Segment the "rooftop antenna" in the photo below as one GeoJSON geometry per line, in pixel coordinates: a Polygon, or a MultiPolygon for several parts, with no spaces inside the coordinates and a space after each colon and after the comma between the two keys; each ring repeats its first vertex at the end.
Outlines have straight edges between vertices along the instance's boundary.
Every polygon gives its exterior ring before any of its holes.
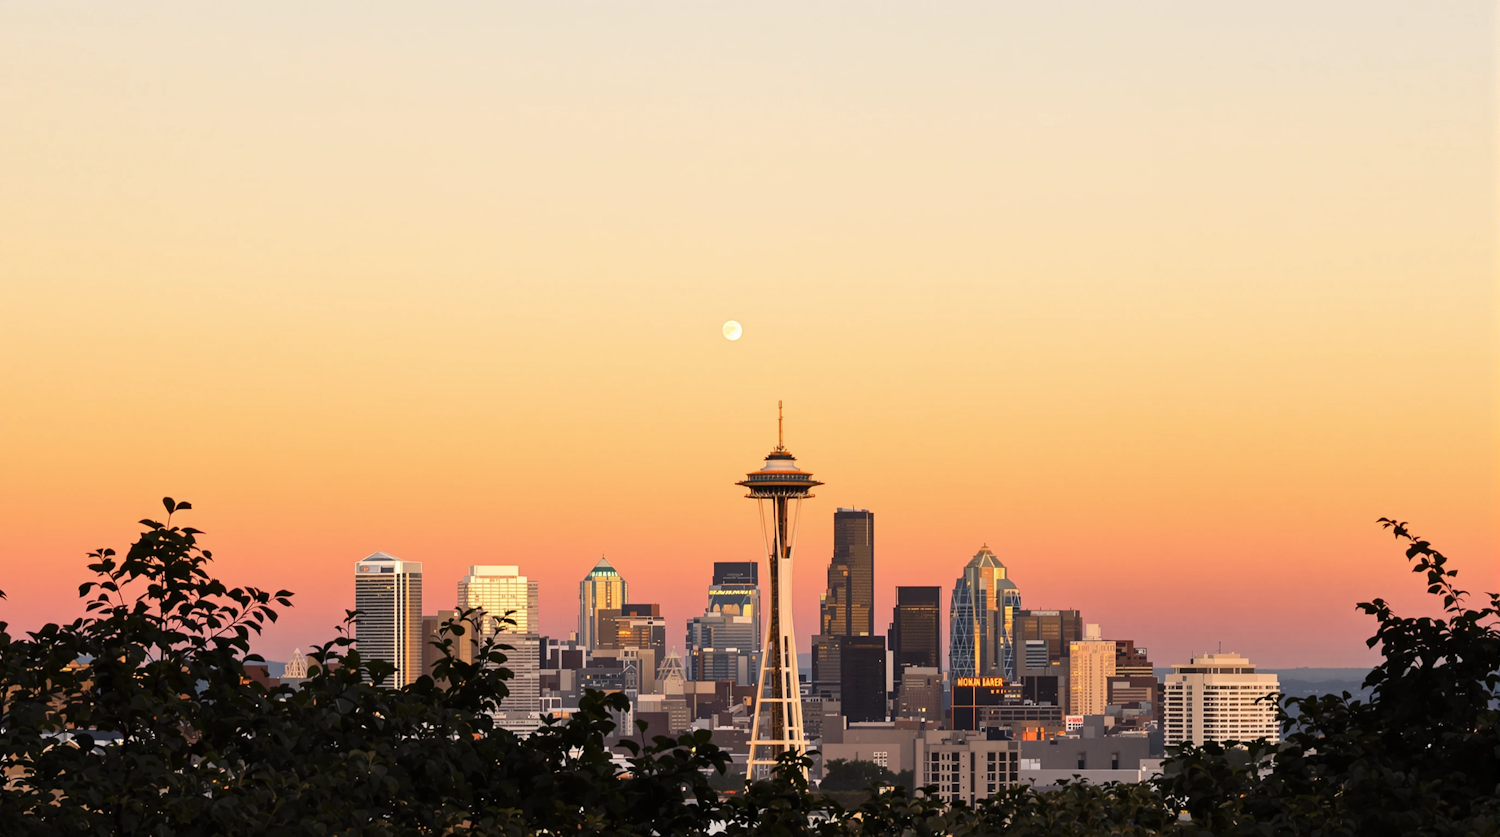
{"type": "Polygon", "coordinates": [[[784,448],[783,427],[783,419],[782,412],[783,402],[778,399],[778,449],[784,448]]]}

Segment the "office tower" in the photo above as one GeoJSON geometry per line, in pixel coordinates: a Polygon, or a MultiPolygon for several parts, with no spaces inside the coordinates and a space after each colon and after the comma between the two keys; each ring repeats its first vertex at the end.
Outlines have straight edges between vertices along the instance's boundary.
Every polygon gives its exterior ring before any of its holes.
{"type": "Polygon", "coordinates": [[[827,574],[827,588],[821,598],[820,634],[825,635],[850,636],[874,636],[874,605],[873,514],[867,510],[839,508],[834,516],[834,551],[827,574]]]}
{"type": "Polygon", "coordinates": [[[1076,610],[1019,610],[1016,616],[1016,644],[1019,649],[1027,649],[1030,643],[1039,641],[1045,645],[1046,662],[1039,665],[1034,664],[1039,659],[1034,651],[1029,651],[1033,656],[1026,659],[1026,667],[1039,668],[1054,665],[1061,665],[1065,667],[1070,643],[1083,637],[1083,625],[1080,612],[1076,610]]]}
{"type": "Polygon", "coordinates": [[[941,721],[943,716],[943,682],[939,667],[908,666],[903,671],[900,684],[897,717],[903,719],[920,719],[934,722],[941,721]]]}
{"type": "Polygon", "coordinates": [[[1165,746],[1171,747],[1190,742],[1199,745],[1209,742],[1252,741],[1263,737],[1274,743],[1280,742],[1275,702],[1261,698],[1280,692],[1276,674],[1258,674],[1250,661],[1235,653],[1215,653],[1194,656],[1188,665],[1174,665],[1172,674],[1167,675],[1163,690],[1165,746]]]}
{"type": "Polygon", "coordinates": [[[842,712],[849,722],[885,721],[887,714],[886,655],[885,636],[841,636],[842,643],[840,689],[842,712]]]}
{"type": "MultiPolygon", "coordinates": [[[[628,584],[605,558],[601,557],[593,568],[580,583],[579,639],[590,652],[599,647],[599,636],[598,613],[602,610],[618,611],[628,599],[628,584]]],[[[612,647],[613,637],[605,647],[612,647]]]]}
{"type": "Polygon", "coordinates": [[[614,621],[616,635],[615,648],[650,648],[656,651],[657,659],[663,659],[666,653],[665,642],[666,622],[660,611],[660,604],[625,604],[614,621]]]}
{"type": "Polygon", "coordinates": [[[748,498],[756,499],[767,552],[770,581],[770,618],[756,692],[746,776],[753,780],[766,777],[782,753],[806,751],[794,626],[792,589],[794,550],[801,500],[812,497],[811,489],[821,484],[800,468],[782,441],[780,407],[778,403],[778,446],[766,457],[763,467],[736,484],[748,488],[748,498]]]}
{"type": "Polygon", "coordinates": [[[841,640],[845,637],[874,635],[873,590],[873,514],[866,510],[840,508],[836,511],[834,522],[834,551],[827,573],[827,586],[820,599],[820,633],[814,637],[812,681],[816,690],[828,699],[840,699],[842,673],[846,668],[841,656],[848,644],[841,640]]]}
{"type": "Polygon", "coordinates": [[[421,673],[422,649],[422,563],[402,560],[383,552],[376,552],[355,563],[355,606],[359,614],[355,620],[356,646],[363,660],[384,660],[396,669],[384,685],[398,687],[414,682],[421,673]]]}
{"type": "Polygon", "coordinates": [[[538,583],[520,574],[516,565],[472,565],[469,574],[458,582],[458,605],[460,609],[481,609],[485,614],[479,637],[481,641],[500,634],[497,641],[507,646],[505,666],[514,674],[508,685],[510,693],[501,703],[501,710],[528,713],[539,712],[541,654],[539,630],[538,583]],[[514,624],[503,623],[499,620],[511,620],[514,624]]]}
{"type": "Polygon", "coordinates": [[[707,612],[748,617],[754,626],[754,639],[752,651],[759,653],[761,641],[761,599],[758,584],[758,564],[754,562],[714,562],[713,585],[709,588],[707,612]]]}
{"type": "Polygon", "coordinates": [[[1069,643],[1069,715],[1102,715],[1108,705],[1108,680],[1115,675],[1116,643],[1112,640],[1102,640],[1098,625],[1086,625],[1084,639],[1069,643]]]}
{"type": "Polygon", "coordinates": [[[1020,610],[1021,598],[1018,588],[1008,577],[1008,569],[985,544],[972,558],[955,584],[950,607],[950,674],[955,677],[1001,677],[1013,681],[1017,676],[1015,656],[1015,614],[1020,610]]]}
{"type": "Polygon", "coordinates": [[[1140,677],[1154,677],[1154,669],[1148,657],[1147,648],[1137,648],[1133,640],[1116,640],[1116,657],[1115,672],[1117,676],[1140,677]]]}
{"type": "Polygon", "coordinates": [[[894,682],[898,695],[904,683],[903,672],[909,667],[940,668],[940,587],[902,587],[896,588],[897,600],[889,630],[889,640],[894,662],[894,682]]]}
{"type": "Polygon", "coordinates": [[[686,638],[688,675],[696,681],[731,680],[743,685],[754,685],[757,674],[755,650],[758,626],[750,616],[711,611],[688,620],[686,638]]]}

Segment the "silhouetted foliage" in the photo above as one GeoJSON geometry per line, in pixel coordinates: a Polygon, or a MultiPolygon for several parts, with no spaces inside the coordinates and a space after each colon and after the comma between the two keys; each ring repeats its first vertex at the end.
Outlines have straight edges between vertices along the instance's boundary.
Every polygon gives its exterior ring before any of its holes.
{"type": "Polygon", "coordinates": [[[873,762],[860,760],[833,759],[824,764],[824,776],[819,785],[820,789],[826,791],[866,791],[874,786],[890,786],[896,784],[896,776],[892,771],[873,762]]]}
{"type": "Polygon", "coordinates": [[[810,792],[801,772],[807,757],[786,757],[772,778],[720,795],[729,758],[703,730],[637,747],[622,770],[604,744],[625,697],[589,692],[574,717],[523,739],[495,725],[490,714],[506,694],[505,646],[489,638],[470,663],[452,656],[453,641],[478,628],[476,612],[463,613],[440,631],[438,677],[390,688],[391,665],[362,659],[345,629],[311,654],[309,676],[297,690],[285,685],[268,691],[245,676],[251,637],[291,602],[291,592],[227,587],[208,572],[213,556],[198,545],[198,531],[171,523],[190,504],[166,500],[167,522],[151,522],[123,559],[107,548],[91,554],[96,580],[82,586],[86,616],[14,638],[0,622],[0,768],[0,834],[307,835],[356,834],[505,835],[514,834],[945,835],[1350,834],[1496,834],[1500,758],[1495,705],[1500,655],[1495,594],[1481,610],[1467,610],[1445,558],[1399,523],[1386,520],[1444,608],[1442,618],[1398,618],[1381,599],[1359,606],[1376,619],[1384,663],[1369,674],[1370,701],[1341,696],[1287,699],[1281,711],[1285,743],[1182,748],[1158,782],[1009,789],[973,807],[942,804],[858,763],[829,762],[827,784],[887,785],[854,808],[810,792]]]}

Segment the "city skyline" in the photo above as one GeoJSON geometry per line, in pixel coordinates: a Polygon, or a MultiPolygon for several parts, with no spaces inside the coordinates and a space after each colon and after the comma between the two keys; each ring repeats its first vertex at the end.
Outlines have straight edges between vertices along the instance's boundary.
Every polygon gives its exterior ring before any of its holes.
{"type": "Polygon", "coordinates": [[[761,535],[725,479],[770,445],[773,402],[785,399],[799,456],[831,486],[805,507],[794,586],[799,648],[816,632],[837,507],[871,509],[881,523],[873,610],[880,633],[898,587],[941,585],[946,593],[969,555],[988,542],[1037,609],[1076,610],[1169,665],[1223,645],[1268,668],[1371,665],[1373,623],[1353,605],[1382,596],[1404,614],[1429,610],[1375,519],[1393,515],[1442,545],[1469,578],[1500,576],[1500,308],[1497,301],[1494,6],[1327,2],[1097,7],[1084,16],[1050,5],[781,9],[795,24],[772,26],[738,8],[469,8],[442,13],[377,4],[351,18],[292,4],[85,14],[43,3],[0,6],[0,231],[0,533],[0,616],[18,631],[77,617],[89,550],[126,545],[163,495],[190,500],[225,581],[297,593],[253,648],[272,661],[332,638],[348,607],[350,564],[378,550],[423,564],[426,596],[448,596],[470,565],[516,565],[538,583],[542,634],[563,637],[576,621],[577,584],[601,553],[630,581],[633,598],[662,605],[670,647],[701,608],[714,562],[758,560],[761,535]]]}

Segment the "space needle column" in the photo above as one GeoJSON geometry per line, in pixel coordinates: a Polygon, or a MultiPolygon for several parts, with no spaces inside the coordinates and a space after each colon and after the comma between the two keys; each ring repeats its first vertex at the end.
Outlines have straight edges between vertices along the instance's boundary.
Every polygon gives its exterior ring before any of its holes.
{"type": "Polygon", "coordinates": [[[808,748],[804,734],[796,642],[792,616],[793,558],[801,500],[813,496],[809,489],[822,484],[799,468],[792,454],[784,446],[782,434],[781,402],[778,402],[778,445],[766,458],[763,467],[736,484],[748,489],[747,497],[757,500],[768,561],[771,606],[756,695],[746,776],[750,781],[767,777],[780,755],[787,752],[803,753],[808,748]]]}

